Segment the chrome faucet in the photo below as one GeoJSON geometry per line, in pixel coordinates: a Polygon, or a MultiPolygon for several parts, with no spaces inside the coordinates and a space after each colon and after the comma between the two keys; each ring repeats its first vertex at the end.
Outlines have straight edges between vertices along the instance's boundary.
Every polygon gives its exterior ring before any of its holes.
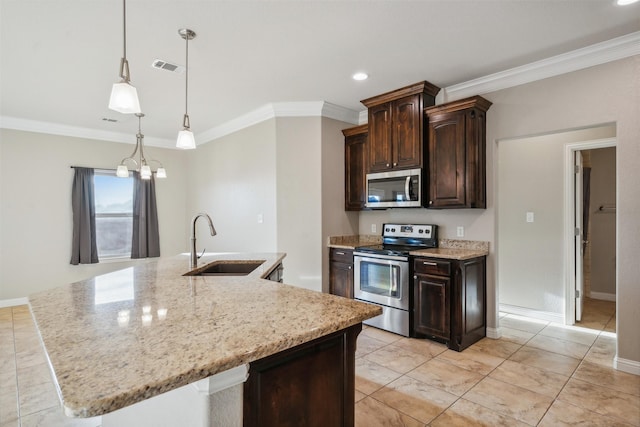
{"type": "Polygon", "coordinates": [[[191,268],[197,268],[197,262],[198,258],[196,250],[196,222],[199,217],[205,217],[207,220],[210,228],[211,236],[215,236],[217,234],[211,219],[209,215],[205,213],[199,213],[193,217],[192,222],[191,248],[190,259],[191,268]]]}

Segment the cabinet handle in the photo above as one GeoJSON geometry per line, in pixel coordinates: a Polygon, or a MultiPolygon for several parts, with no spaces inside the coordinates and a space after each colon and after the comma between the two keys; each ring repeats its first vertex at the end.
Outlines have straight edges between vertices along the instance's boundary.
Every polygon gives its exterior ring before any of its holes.
{"type": "Polygon", "coordinates": [[[393,165],[395,168],[397,166],[397,162],[394,162],[393,165]]]}
{"type": "Polygon", "coordinates": [[[427,261],[423,262],[424,265],[433,266],[437,266],[437,263],[433,262],[425,262],[427,261]]]}
{"type": "Polygon", "coordinates": [[[388,163],[387,162],[386,167],[390,167],[390,164],[388,163]]]}
{"type": "Polygon", "coordinates": [[[351,270],[352,268],[352,266],[348,266],[348,269],[351,270]]]}
{"type": "Polygon", "coordinates": [[[433,202],[431,199],[429,202],[429,205],[432,205],[433,203],[433,202]]]}
{"type": "Polygon", "coordinates": [[[413,278],[415,280],[419,279],[418,278],[417,275],[414,275],[413,278]]]}
{"type": "Polygon", "coordinates": [[[339,255],[346,255],[344,254],[346,253],[342,252],[337,251],[336,254],[339,255]]]}

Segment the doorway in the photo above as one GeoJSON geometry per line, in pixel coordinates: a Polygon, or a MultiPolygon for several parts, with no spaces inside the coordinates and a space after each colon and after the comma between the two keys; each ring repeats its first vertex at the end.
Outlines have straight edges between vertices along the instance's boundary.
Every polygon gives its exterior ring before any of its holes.
{"type": "Polygon", "coordinates": [[[559,131],[546,134],[497,140],[496,157],[496,178],[497,280],[499,311],[562,324],[573,325],[576,321],[576,294],[575,217],[574,161],[576,152],[615,146],[616,124],[605,124],[596,127],[559,131]]]}
{"type": "Polygon", "coordinates": [[[576,261],[576,268],[582,267],[581,274],[576,274],[577,281],[582,279],[583,287],[577,286],[576,304],[575,325],[582,327],[616,333],[616,177],[616,146],[585,149],[575,152],[577,163],[581,163],[581,169],[576,171],[576,209],[576,220],[580,220],[581,237],[575,239],[581,246],[581,251],[576,251],[576,256],[582,256],[582,264],[576,261]]]}
{"type": "Polygon", "coordinates": [[[566,186],[569,190],[565,205],[567,234],[565,240],[568,261],[567,278],[565,324],[588,328],[616,332],[616,192],[615,137],[569,144],[565,147],[566,173],[566,186]]]}

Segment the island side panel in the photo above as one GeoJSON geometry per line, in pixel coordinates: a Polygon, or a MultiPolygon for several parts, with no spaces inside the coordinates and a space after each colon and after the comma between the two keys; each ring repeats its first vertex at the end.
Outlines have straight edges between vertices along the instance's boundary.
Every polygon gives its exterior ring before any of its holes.
{"type": "Polygon", "coordinates": [[[244,427],[296,426],[321,427],[330,426],[354,427],[354,395],[356,339],[362,328],[361,323],[337,332],[252,363],[249,369],[249,377],[244,386],[244,427]]]}

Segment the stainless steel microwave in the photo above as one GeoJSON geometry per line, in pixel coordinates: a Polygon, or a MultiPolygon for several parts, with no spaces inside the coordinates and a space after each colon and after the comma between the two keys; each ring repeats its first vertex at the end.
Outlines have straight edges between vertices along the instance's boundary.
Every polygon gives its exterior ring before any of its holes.
{"type": "Polygon", "coordinates": [[[422,207],[422,188],[421,169],[412,169],[389,172],[373,173],[367,174],[366,185],[366,207],[371,208],[416,207],[422,207]]]}

